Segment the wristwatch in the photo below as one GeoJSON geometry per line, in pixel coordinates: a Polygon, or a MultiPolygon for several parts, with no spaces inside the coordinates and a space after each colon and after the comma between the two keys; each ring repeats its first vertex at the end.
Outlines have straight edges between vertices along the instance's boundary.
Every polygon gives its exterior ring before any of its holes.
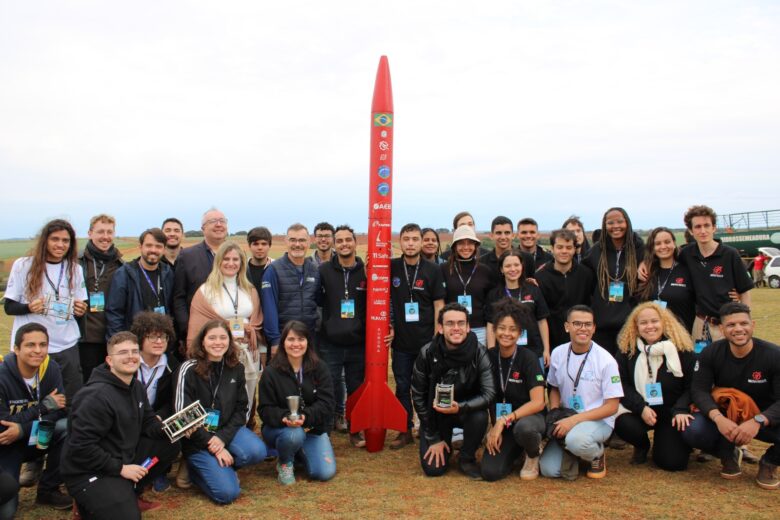
{"type": "Polygon", "coordinates": [[[754,415],[754,419],[759,425],[761,429],[766,426],[767,422],[766,418],[763,415],[759,414],[755,416],[754,415]]]}

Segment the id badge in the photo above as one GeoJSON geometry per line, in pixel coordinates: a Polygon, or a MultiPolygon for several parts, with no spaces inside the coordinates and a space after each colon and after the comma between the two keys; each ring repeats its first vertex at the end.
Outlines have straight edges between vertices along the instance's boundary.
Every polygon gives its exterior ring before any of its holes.
{"type": "Polygon", "coordinates": [[[34,420],[32,424],[30,436],[28,442],[28,446],[36,446],[37,442],[39,427],[39,420],[34,420]]]}
{"type": "Polygon", "coordinates": [[[523,330],[522,334],[519,337],[516,343],[519,346],[527,346],[528,344],[528,334],[527,330],[523,330]]]}
{"type": "Polygon", "coordinates": [[[207,409],[207,415],[205,420],[204,425],[209,432],[215,432],[218,430],[219,424],[220,411],[212,409],[207,409]]]}
{"type": "Polygon", "coordinates": [[[472,299],[471,295],[459,295],[457,298],[457,303],[464,306],[467,310],[467,312],[470,316],[472,313],[472,299]]]}
{"type": "Polygon", "coordinates": [[[229,325],[233,338],[236,339],[245,338],[244,318],[233,318],[229,320],[229,325]]]}
{"type": "Polygon", "coordinates": [[[90,312],[105,312],[105,294],[101,291],[94,293],[90,294],[89,299],[90,312]]]}
{"type": "Polygon", "coordinates": [[[666,309],[667,307],[667,302],[663,300],[657,299],[652,302],[660,306],[661,308],[666,309]]]}
{"type": "Polygon", "coordinates": [[[609,302],[623,302],[624,296],[624,282],[618,281],[614,281],[609,283],[609,302]]]}
{"type": "Polygon", "coordinates": [[[657,383],[646,383],[646,395],[647,401],[650,406],[663,405],[663,398],[661,384],[656,382],[657,383]]]}
{"type": "Polygon", "coordinates": [[[56,316],[56,320],[55,320],[57,324],[63,324],[67,323],[69,316],[69,305],[65,302],[54,301],[51,304],[52,315],[56,316]]]}
{"type": "Polygon", "coordinates": [[[341,302],[341,311],[340,311],[342,319],[353,319],[355,316],[355,299],[342,299],[341,302]]]}
{"type": "Polygon", "coordinates": [[[412,322],[419,322],[420,318],[419,313],[419,302],[408,302],[404,304],[405,314],[405,320],[407,323],[412,322]]]}
{"type": "Polygon", "coordinates": [[[580,395],[575,395],[570,397],[568,401],[569,407],[579,413],[580,412],[584,411],[584,404],[580,395]]]}
{"type": "Polygon", "coordinates": [[[153,308],[153,312],[160,314],[166,314],[166,311],[165,306],[158,306],[153,308]]]}
{"type": "Polygon", "coordinates": [[[496,419],[497,419],[503,416],[508,416],[512,411],[510,403],[500,403],[496,402],[496,419]]]}
{"type": "Polygon", "coordinates": [[[695,342],[694,347],[694,352],[697,354],[701,353],[704,349],[708,347],[710,343],[708,341],[704,340],[699,340],[695,342]]]}

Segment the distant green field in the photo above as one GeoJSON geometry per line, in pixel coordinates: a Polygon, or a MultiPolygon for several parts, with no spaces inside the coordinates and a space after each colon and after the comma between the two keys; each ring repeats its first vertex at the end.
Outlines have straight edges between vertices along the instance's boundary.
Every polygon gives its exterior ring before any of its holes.
{"type": "MultiPolygon", "coordinates": [[[[0,260],[5,260],[14,259],[19,257],[28,255],[36,242],[35,238],[27,240],[0,240],[0,260]]],[[[127,249],[137,246],[137,240],[130,238],[120,238],[115,240],[116,246],[121,249],[127,249]]],[[[79,251],[86,245],[88,238],[79,238],[79,251]]]]}

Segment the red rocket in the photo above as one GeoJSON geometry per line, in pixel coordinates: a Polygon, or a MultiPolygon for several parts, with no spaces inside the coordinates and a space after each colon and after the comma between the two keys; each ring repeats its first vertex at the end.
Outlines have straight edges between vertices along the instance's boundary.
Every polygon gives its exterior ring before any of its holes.
{"type": "Polygon", "coordinates": [[[377,452],[383,449],[387,429],[406,431],[406,412],[387,384],[388,352],[384,339],[389,332],[390,320],[390,263],[392,248],[391,219],[392,215],[393,139],[394,118],[391,81],[387,56],[381,56],[377,72],[371,110],[371,125],[369,203],[367,270],[367,307],[365,381],[348,399],[346,412],[353,432],[365,431],[367,452],[377,452]]]}

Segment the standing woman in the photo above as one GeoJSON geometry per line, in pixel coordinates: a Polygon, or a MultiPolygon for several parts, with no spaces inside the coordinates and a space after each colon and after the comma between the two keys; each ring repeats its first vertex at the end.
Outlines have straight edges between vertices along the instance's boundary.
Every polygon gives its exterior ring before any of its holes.
{"type": "Polygon", "coordinates": [[[582,259],[586,256],[590,249],[590,244],[585,233],[584,226],[579,217],[572,215],[563,223],[562,228],[572,231],[575,235],[576,239],[576,245],[575,254],[573,258],[575,264],[581,263],[582,259]]]}
{"type": "Polygon", "coordinates": [[[526,458],[520,474],[522,480],[534,480],[539,474],[540,445],[545,429],[545,415],[544,377],[536,356],[529,349],[518,347],[518,340],[532,320],[527,308],[513,300],[505,299],[495,306],[495,335],[498,347],[488,351],[497,392],[494,406],[489,410],[493,425],[487,434],[486,449],[481,462],[482,477],[487,481],[494,481],[506,477],[510,472],[514,462],[525,452],[526,458]]]}
{"type": "MultiPolygon", "coordinates": [[[[216,254],[212,270],[207,279],[194,294],[190,310],[187,338],[194,337],[207,321],[221,319],[230,327],[232,337],[239,350],[239,360],[245,368],[246,390],[250,405],[247,420],[254,416],[253,402],[260,368],[258,342],[263,340],[262,332],[263,315],[257,290],[249,281],[246,275],[247,261],[245,253],[236,242],[226,242],[221,245],[216,254]]],[[[188,351],[192,341],[188,340],[188,351]]]]}
{"type": "Polygon", "coordinates": [[[259,397],[259,414],[263,423],[262,434],[267,443],[278,451],[277,469],[279,482],[283,485],[295,484],[294,463],[297,454],[303,459],[307,473],[310,478],[321,481],[330,480],[336,473],[335,457],[329,436],[333,428],[333,420],[335,409],[334,391],[329,370],[326,364],[320,360],[310,345],[311,335],[307,326],[300,321],[292,320],[287,323],[282,332],[280,340],[281,347],[272,358],[260,382],[259,397]],[[298,413],[300,418],[293,420],[289,416],[288,396],[297,396],[299,400],[298,413]]]}
{"type": "Polygon", "coordinates": [[[431,228],[422,228],[422,247],[421,254],[423,258],[436,264],[441,264],[445,262],[441,257],[441,251],[440,238],[437,232],[431,228]]]}
{"type": "Polygon", "coordinates": [[[14,262],[10,272],[6,291],[4,309],[7,315],[14,316],[11,338],[15,336],[17,329],[27,323],[36,322],[46,327],[49,337],[49,356],[58,363],[61,370],[66,398],[69,403],[83,384],[79,353],[77,347],[80,336],[79,328],[75,318],[83,316],[87,309],[87,294],[82,270],[78,262],[76,233],[70,223],[64,220],[58,219],[48,222],[42,229],[32,255],[20,258],[14,262]]]}
{"type": "Polygon", "coordinates": [[[244,368],[238,357],[238,351],[228,327],[222,318],[207,322],[192,340],[190,348],[190,359],[180,365],[174,397],[175,412],[180,411],[198,400],[208,413],[206,424],[191,434],[189,438],[182,439],[182,451],[187,463],[190,478],[210,499],[219,504],[227,504],[235,500],[240,492],[239,482],[235,469],[261,462],[267,455],[266,445],[254,433],[245,426],[248,406],[247,396],[244,387],[244,368]]]}
{"type": "Polygon", "coordinates": [[[644,265],[647,271],[647,283],[640,286],[639,297],[641,301],[653,301],[672,312],[683,324],[687,330],[692,330],[695,314],[695,293],[687,267],[677,262],[678,254],[674,233],[666,227],[659,227],[652,230],[648,238],[644,261],[644,265]]]}
{"type": "Polygon", "coordinates": [[[629,217],[623,208],[610,208],[603,216],[601,229],[598,239],[582,262],[594,272],[596,281],[592,296],[592,307],[595,315],[596,329],[593,340],[614,356],[617,350],[617,336],[626,319],[637,302],[635,296],[639,285],[638,268],[643,248],[643,241],[634,234],[629,217]]]}
{"type": "Polygon", "coordinates": [[[534,320],[522,328],[522,332],[518,338],[518,345],[527,347],[539,360],[543,366],[548,366],[550,357],[549,330],[547,319],[550,313],[541,291],[538,286],[528,282],[523,267],[523,259],[518,251],[511,249],[501,255],[498,261],[501,275],[501,283],[488,294],[487,303],[485,310],[485,319],[487,323],[487,347],[492,348],[496,345],[495,323],[496,325],[494,309],[498,302],[506,299],[515,300],[528,310],[534,320]]]}
{"type": "Polygon", "coordinates": [[[454,233],[451,249],[452,253],[445,264],[441,266],[446,288],[445,304],[456,302],[466,307],[469,315],[469,325],[481,344],[486,345],[486,325],[484,311],[487,301],[488,294],[493,287],[490,269],[479,261],[478,247],[480,242],[475,233],[473,228],[467,225],[461,225],[454,233]]]}
{"type": "Polygon", "coordinates": [[[643,464],[651,447],[647,432],[654,429],[653,460],[659,468],[669,471],[681,471],[687,468],[690,449],[683,439],[681,434],[694,418],[690,413],[691,396],[690,387],[695,361],[692,338],[670,311],[653,302],[645,302],[634,308],[620,334],[617,359],[624,393],[615,426],[615,433],[635,447],[631,464],[643,464]]]}

